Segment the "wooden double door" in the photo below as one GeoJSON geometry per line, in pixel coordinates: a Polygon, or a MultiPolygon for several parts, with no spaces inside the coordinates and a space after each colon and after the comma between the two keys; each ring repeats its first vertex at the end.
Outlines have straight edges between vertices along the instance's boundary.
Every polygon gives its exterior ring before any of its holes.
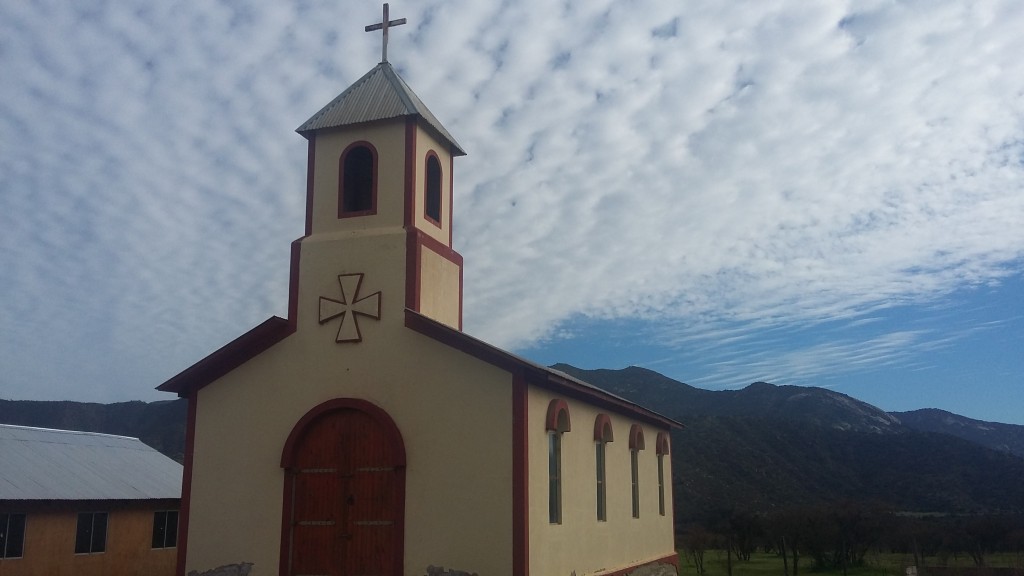
{"type": "Polygon", "coordinates": [[[346,407],[323,412],[306,424],[294,447],[291,465],[289,469],[291,493],[288,573],[294,576],[396,576],[401,573],[404,521],[404,447],[394,445],[401,439],[389,418],[382,420],[380,416],[357,408],[346,407]]]}

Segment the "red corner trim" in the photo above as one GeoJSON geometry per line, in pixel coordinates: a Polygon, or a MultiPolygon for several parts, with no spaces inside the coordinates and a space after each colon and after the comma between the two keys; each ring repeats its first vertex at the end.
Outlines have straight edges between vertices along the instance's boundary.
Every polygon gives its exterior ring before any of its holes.
{"type": "Polygon", "coordinates": [[[307,179],[306,194],[305,236],[312,234],[314,187],[315,148],[316,133],[311,133],[308,137],[307,179]]]}
{"type": "Polygon", "coordinates": [[[596,416],[594,430],[594,440],[600,442],[611,442],[614,440],[612,427],[610,418],[607,414],[601,413],[596,416]]]}
{"type": "Polygon", "coordinates": [[[642,427],[637,424],[633,424],[630,429],[629,438],[629,450],[644,450],[645,448],[644,435],[642,427]]]}
{"type": "Polygon", "coordinates": [[[404,224],[407,228],[414,226],[415,210],[415,198],[416,150],[417,122],[415,116],[407,116],[405,126],[405,161],[404,184],[404,224]]]}
{"type": "Polygon", "coordinates": [[[185,571],[187,555],[188,531],[190,514],[194,448],[198,392],[194,391],[188,395],[185,448],[181,500],[179,515],[176,567],[175,572],[176,576],[185,576],[185,571]]]}
{"type": "Polygon", "coordinates": [[[565,400],[561,399],[554,399],[549,404],[545,420],[545,429],[549,431],[566,432],[571,431],[571,424],[568,406],[565,400]],[[564,412],[564,427],[562,424],[562,415],[564,412]]]}
{"type": "Polygon", "coordinates": [[[513,529],[512,542],[513,551],[512,564],[512,573],[521,576],[529,576],[529,496],[528,433],[527,425],[528,417],[528,405],[527,401],[528,391],[526,380],[522,372],[518,371],[513,376],[513,477],[512,496],[513,512],[512,525],[513,529]]]}

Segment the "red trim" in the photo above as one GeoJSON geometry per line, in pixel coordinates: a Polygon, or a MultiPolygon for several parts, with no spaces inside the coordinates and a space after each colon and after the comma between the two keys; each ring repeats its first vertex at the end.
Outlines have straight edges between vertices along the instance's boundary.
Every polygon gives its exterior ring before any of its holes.
{"type": "Polygon", "coordinates": [[[571,424],[568,406],[565,400],[561,399],[554,399],[549,404],[545,420],[545,429],[549,431],[567,432],[571,431],[571,424]],[[564,428],[561,424],[561,415],[565,413],[564,428]]]}
{"type": "Polygon", "coordinates": [[[601,413],[596,416],[594,430],[594,440],[600,442],[611,442],[614,440],[612,427],[610,418],[607,414],[601,413]]]}
{"type": "Polygon", "coordinates": [[[656,439],[656,454],[661,455],[670,454],[670,443],[669,434],[665,432],[658,432],[656,439]]]}
{"type": "Polygon", "coordinates": [[[417,124],[414,116],[410,116],[406,118],[405,129],[405,150],[404,197],[404,225],[408,228],[414,227],[415,201],[415,175],[416,167],[415,156],[417,133],[416,128],[417,124]]]}
{"type": "Polygon", "coordinates": [[[633,424],[630,429],[629,438],[629,450],[644,450],[645,448],[644,435],[642,427],[637,424],[633,424]]]}
{"type": "Polygon", "coordinates": [[[525,378],[521,372],[516,372],[513,376],[513,476],[512,497],[513,511],[512,526],[513,530],[512,539],[513,554],[512,559],[512,573],[521,576],[529,576],[529,476],[528,453],[528,388],[525,378]]]}
{"type": "Polygon", "coordinates": [[[458,327],[459,331],[463,331],[463,324],[464,280],[464,268],[461,263],[461,257],[460,255],[459,274],[459,298],[458,321],[458,327]]]}
{"type": "Polygon", "coordinates": [[[373,144],[367,141],[357,141],[348,145],[339,157],[337,208],[338,219],[345,218],[373,215],[377,213],[378,181],[378,153],[373,144]],[[343,211],[344,201],[345,161],[349,152],[358,147],[365,147],[370,151],[372,158],[371,207],[367,210],[347,212],[343,211]]]}
{"type": "MultiPolygon", "coordinates": [[[[449,193],[448,212],[449,232],[448,245],[453,246],[454,211],[453,198],[454,176],[454,155],[449,153],[449,193]]],[[[461,307],[460,309],[460,330],[461,328],[461,307]]]]}
{"type": "Polygon", "coordinates": [[[175,575],[180,576],[185,576],[190,512],[194,449],[198,391],[192,391],[188,396],[185,448],[181,500],[179,515],[176,566],[175,575]]]}
{"type": "Polygon", "coordinates": [[[427,213],[427,196],[430,190],[429,181],[429,164],[430,158],[434,158],[437,163],[441,181],[440,186],[444,178],[443,170],[437,153],[432,149],[427,152],[424,158],[424,184],[423,188],[424,192],[423,211],[424,220],[433,224],[439,228],[442,228],[442,221],[444,218],[444,214],[441,195],[442,191],[438,189],[439,216],[440,220],[436,220],[427,213]]]}
{"type": "Polygon", "coordinates": [[[314,133],[309,135],[308,140],[307,176],[306,197],[305,236],[312,234],[314,187],[315,149],[315,143],[316,135],[314,133]]]}
{"type": "Polygon", "coordinates": [[[533,363],[498,348],[410,309],[405,310],[405,326],[428,337],[511,373],[523,372],[529,384],[589,403],[599,408],[626,415],[659,428],[684,428],[681,423],[606,392],[567,375],[533,363]]]}
{"type": "Polygon", "coordinates": [[[158,390],[177,393],[181,396],[186,396],[216,380],[268,349],[295,331],[292,321],[273,316],[157,387],[158,390]]]}
{"type": "Polygon", "coordinates": [[[321,416],[334,411],[348,409],[363,412],[379,422],[387,435],[396,459],[389,464],[402,471],[397,480],[398,508],[402,512],[396,523],[398,557],[395,575],[404,574],[404,541],[405,479],[406,455],[404,443],[400,430],[388,413],[381,408],[365,400],[352,398],[339,398],[324,402],[307,412],[295,425],[289,435],[282,450],[281,467],[285,469],[283,494],[281,544],[279,564],[279,574],[287,574],[289,567],[289,548],[290,524],[289,520],[292,516],[292,500],[291,495],[294,488],[294,476],[286,472],[294,468],[295,446],[309,425],[321,416]]]}
{"type": "Polygon", "coordinates": [[[291,253],[289,277],[288,325],[290,330],[293,332],[297,329],[298,307],[298,296],[300,272],[300,263],[302,239],[297,239],[291,243],[291,253]]]}

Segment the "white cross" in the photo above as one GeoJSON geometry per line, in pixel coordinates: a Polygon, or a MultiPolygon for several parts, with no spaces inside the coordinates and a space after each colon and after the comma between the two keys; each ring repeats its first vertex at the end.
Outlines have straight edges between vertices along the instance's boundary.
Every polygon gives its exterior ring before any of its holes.
{"type": "Polygon", "coordinates": [[[336,342],[360,342],[362,339],[356,315],[363,315],[379,320],[381,313],[381,291],[362,298],[358,297],[363,273],[338,275],[338,279],[341,290],[341,300],[323,297],[319,298],[319,321],[321,325],[336,318],[341,317],[341,321],[336,338],[336,342]]]}

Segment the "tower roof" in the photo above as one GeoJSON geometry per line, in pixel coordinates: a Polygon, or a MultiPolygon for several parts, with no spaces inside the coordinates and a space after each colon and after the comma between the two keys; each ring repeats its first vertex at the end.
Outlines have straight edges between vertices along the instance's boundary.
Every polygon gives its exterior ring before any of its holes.
{"type": "Polygon", "coordinates": [[[420,117],[450,145],[455,156],[467,154],[456,141],[396,72],[388,62],[381,62],[349,87],[299,127],[296,131],[302,135],[319,130],[352,125],[372,121],[403,117],[412,115],[420,117]]]}

